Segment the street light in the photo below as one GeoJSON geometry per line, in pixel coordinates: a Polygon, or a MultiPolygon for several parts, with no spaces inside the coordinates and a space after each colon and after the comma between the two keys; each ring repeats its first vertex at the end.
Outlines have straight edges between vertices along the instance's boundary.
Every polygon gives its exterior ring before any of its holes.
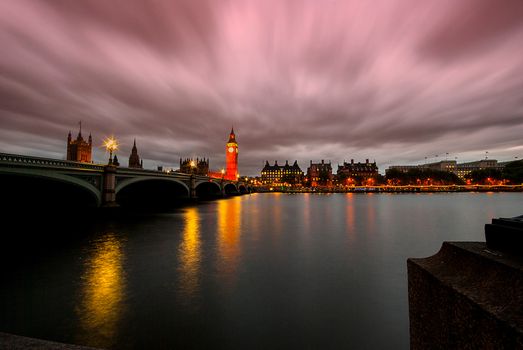
{"type": "Polygon", "coordinates": [[[104,145],[107,151],[109,151],[110,155],[109,160],[109,164],[112,164],[113,161],[112,156],[113,152],[117,150],[119,145],[117,140],[113,137],[115,136],[110,136],[104,140],[104,145]]]}

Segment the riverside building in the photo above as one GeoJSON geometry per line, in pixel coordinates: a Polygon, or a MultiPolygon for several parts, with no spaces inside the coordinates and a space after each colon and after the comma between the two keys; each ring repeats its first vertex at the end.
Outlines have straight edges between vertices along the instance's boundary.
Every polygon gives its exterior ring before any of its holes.
{"type": "Polygon", "coordinates": [[[299,166],[297,160],[290,166],[287,160],[284,166],[279,166],[276,160],[274,165],[270,165],[268,161],[266,161],[265,165],[261,172],[261,182],[264,184],[281,184],[285,183],[293,185],[302,183],[304,173],[299,166]]]}
{"type": "Polygon", "coordinates": [[[499,164],[497,160],[491,159],[482,160],[470,162],[458,164],[456,173],[459,178],[464,179],[466,175],[470,174],[472,171],[490,169],[501,169],[504,167],[499,164]]]}
{"type": "Polygon", "coordinates": [[[378,175],[378,168],[375,161],[371,163],[367,158],[364,164],[361,162],[355,163],[353,158],[350,163],[344,162],[342,166],[338,165],[337,173],[338,177],[349,178],[356,178],[367,179],[371,178],[375,179],[378,175]]]}
{"type": "Polygon", "coordinates": [[[457,166],[457,162],[454,160],[442,160],[442,161],[424,164],[422,167],[426,169],[451,172],[456,172],[457,166]]]}
{"type": "Polygon", "coordinates": [[[495,169],[503,169],[504,163],[500,163],[494,159],[485,159],[481,160],[471,162],[458,163],[454,160],[446,160],[438,162],[416,165],[393,165],[386,169],[386,174],[393,170],[404,172],[414,169],[421,169],[419,170],[427,169],[451,172],[457,175],[460,179],[464,180],[465,176],[476,170],[495,169]]]}
{"type": "Polygon", "coordinates": [[[307,182],[310,186],[314,187],[319,186],[332,186],[333,179],[332,168],[331,162],[327,163],[322,159],[320,163],[313,163],[311,159],[310,164],[307,170],[307,182]]]}

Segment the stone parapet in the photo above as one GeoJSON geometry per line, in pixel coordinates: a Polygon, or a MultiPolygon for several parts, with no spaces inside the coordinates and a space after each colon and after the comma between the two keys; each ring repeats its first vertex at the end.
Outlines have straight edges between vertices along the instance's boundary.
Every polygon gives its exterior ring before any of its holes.
{"type": "Polygon", "coordinates": [[[422,259],[407,259],[411,349],[523,349],[523,257],[512,253],[492,249],[482,242],[444,242],[442,248],[436,255],[422,259]]]}
{"type": "Polygon", "coordinates": [[[98,350],[95,348],[82,346],[70,344],[61,343],[38,339],[21,336],[5,333],[0,332],[0,348],[7,350],[27,350],[25,349],[41,350],[98,350]]]}

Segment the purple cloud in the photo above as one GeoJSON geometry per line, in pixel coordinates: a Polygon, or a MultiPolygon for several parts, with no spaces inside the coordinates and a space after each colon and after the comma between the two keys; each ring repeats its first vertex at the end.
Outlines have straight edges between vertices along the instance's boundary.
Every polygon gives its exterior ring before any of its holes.
{"type": "MultiPolygon", "coordinates": [[[[522,150],[523,112],[523,6],[520,0],[428,1],[401,0],[395,1],[214,1],[21,1],[0,2],[0,151],[59,157],[65,156],[65,137],[82,119],[85,132],[91,132],[97,146],[108,134],[115,134],[123,143],[119,157],[124,164],[135,137],[146,167],[175,165],[180,157],[193,156],[210,157],[212,169],[223,168],[225,144],[231,125],[235,126],[240,147],[240,173],[257,174],[265,160],[297,160],[304,169],[310,160],[376,159],[381,169],[392,163],[415,163],[447,153],[463,161],[481,158],[488,149],[490,157],[506,160],[519,156],[522,150]]],[[[104,161],[103,149],[96,149],[95,160],[104,161]]]]}

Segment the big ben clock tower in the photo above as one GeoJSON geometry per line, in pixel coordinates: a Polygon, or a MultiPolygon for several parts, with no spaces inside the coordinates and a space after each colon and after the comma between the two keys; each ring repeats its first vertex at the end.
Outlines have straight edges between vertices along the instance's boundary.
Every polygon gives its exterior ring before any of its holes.
{"type": "Polygon", "coordinates": [[[226,145],[226,178],[230,180],[237,180],[238,174],[238,144],[237,144],[233,128],[232,127],[229,137],[229,139],[226,145]]]}

